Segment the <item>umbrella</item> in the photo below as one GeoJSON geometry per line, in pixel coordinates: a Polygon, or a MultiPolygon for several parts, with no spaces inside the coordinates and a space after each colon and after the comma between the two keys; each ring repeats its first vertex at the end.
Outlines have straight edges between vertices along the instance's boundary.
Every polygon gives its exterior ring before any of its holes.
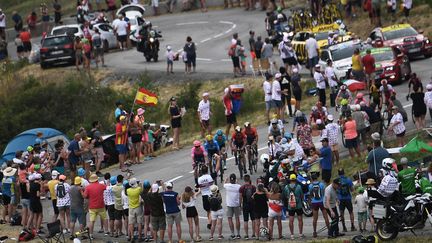
{"type": "Polygon", "coordinates": [[[353,79],[349,79],[343,82],[345,83],[343,84],[347,85],[348,89],[352,92],[359,91],[357,90],[362,90],[366,89],[366,83],[361,81],[358,81],[353,79]]]}
{"type": "Polygon", "coordinates": [[[419,139],[418,140],[418,136],[416,136],[402,148],[400,150],[401,153],[417,153],[432,152],[432,146],[429,145],[419,139]]]}

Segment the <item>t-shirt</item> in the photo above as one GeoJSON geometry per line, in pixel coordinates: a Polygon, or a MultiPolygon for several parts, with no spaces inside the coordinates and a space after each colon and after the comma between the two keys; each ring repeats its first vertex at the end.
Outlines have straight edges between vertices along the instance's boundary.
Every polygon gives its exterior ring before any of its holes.
{"type": "Polygon", "coordinates": [[[210,119],[210,101],[204,102],[206,101],[202,100],[199,102],[198,109],[199,110],[197,110],[200,116],[200,119],[206,121],[210,119]]]}
{"type": "Polygon", "coordinates": [[[335,75],[333,67],[326,67],[325,72],[325,76],[328,78],[330,87],[335,87],[338,85],[337,81],[332,77],[336,77],[336,75],[335,75]]]}
{"type": "Polygon", "coordinates": [[[344,134],[346,139],[353,139],[357,137],[357,128],[355,120],[353,120],[345,122],[344,127],[344,134]]]}
{"type": "Polygon", "coordinates": [[[198,183],[201,188],[201,192],[203,196],[210,196],[211,194],[210,187],[213,183],[213,178],[208,174],[207,174],[200,176],[198,179],[198,183]]]}
{"type": "Polygon", "coordinates": [[[256,192],[256,188],[254,185],[250,184],[245,184],[240,187],[239,192],[241,193],[242,197],[242,199],[243,207],[248,206],[253,206],[253,200],[252,195],[256,192]],[[250,198],[247,197],[250,196],[250,198]]]}
{"type": "Polygon", "coordinates": [[[344,176],[340,176],[341,181],[341,185],[339,189],[337,191],[337,195],[339,200],[351,200],[352,198],[351,191],[350,191],[353,186],[353,184],[352,180],[344,176]]]}
{"type": "Polygon", "coordinates": [[[267,81],[264,81],[263,86],[264,95],[266,103],[267,102],[272,100],[272,85],[269,81],[265,80],[267,81]]]}
{"type": "Polygon", "coordinates": [[[317,57],[318,55],[317,49],[319,48],[317,41],[313,38],[312,39],[311,37],[307,39],[305,43],[305,47],[307,51],[308,55],[309,60],[310,59],[314,57],[317,57]]]}
{"type": "Polygon", "coordinates": [[[322,159],[320,161],[321,168],[325,170],[331,170],[332,168],[332,152],[330,147],[328,146],[324,147],[323,146],[320,150],[321,155],[322,159]]]}
{"type": "Polygon", "coordinates": [[[101,34],[95,33],[94,35],[93,33],[92,39],[92,43],[95,48],[103,47],[102,46],[102,41],[101,34]]]}
{"type": "Polygon", "coordinates": [[[30,32],[26,31],[24,31],[20,33],[19,36],[23,43],[24,42],[30,42],[31,38],[30,32]]]}
{"type": "Polygon", "coordinates": [[[358,212],[362,212],[362,213],[367,211],[367,207],[366,198],[364,194],[360,194],[355,197],[355,202],[357,205],[358,212]]]}
{"type": "Polygon", "coordinates": [[[140,187],[131,188],[133,187],[127,189],[127,193],[129,205],[129,208],[138,208],[140,205],[140,195],[142,191],[142,188],[140,187]]]}
{"type": "Polygon", "coordinates": [[[401,189],[402,194],[406,195],[410,195],[415,194],[416,191],[415,184],[416,169],[414,168],[406,168],[408,169],[404,169],[399,172],[397,177],[399,181],[401,184],[401,189]]]}
{"type": "Polygon", "coordinates": [[[166,191],[161,193],[162,195],[165,206],[165,210],[167,214],[177,213],[180,212],[180,208],[178,206],[177,201],[178,193],[173,191],[166,191]]]}
{"type": "Polygon", "coordinates": [[[14,186],[16,182],[16,180],[15,176],[7,176],[9,177],[4,177],[2,180],[2,191],[3,195],[9,196],[10,197],[14,195],[15,195],[15,188],[14,186]]]}
{"type": "MultiPolygon", "coordinates": [[[[325,198],[326,202],[328,199],[330,202],[330,206],[331,208],[335,208],[336,206],[337,195],[336,191],[333,187],[331,183],[330,185],[327,186],[325,190],[325,198]]],[[[326,209],[327,207],[326,203],[325,202],[324,205],[326,209]]]]}
{"type": "Polygon", "coordinates": [[[326,87],[325,79],[323,75],[321,74],[323,73],[318,72],[314,72],[314,79],[316,83],[316,88],[321,89],[325,89],[326,87]]]}
{"type": "Polygon", "coordinates": [[[272,92],[271,96],[272,100],[281,101],[281,87],[279,82],[278,81],[274,81],[272,84],[272,92]]]}
{"type": "Polygon", "coordinates": [[[387,150],[381,147],[378,147],[370,151],[367,157],[367,161],[369,165],[368,167],[368,171],[378,175],[378,174],[382,167],[382,160],[390,157],[390,155],[387,150]],[[374,164],[375,166],[377,168],[374,168],[374,164]],[[374,159],[375,157],[375,161],[374,163],[374,159]]]}
{"type": "Polygon", "coordinates": [[[311,200],[312,203],[322,203],[324,200],[325,187],[323,183],[318,181],[314,182],[312,182],[309,186],[309,193],[311,200]],[[312,191],[313,193],[314,187],[317,188],[316,186],[318,186],[319,190],[317,194],[318,195],[320,195],[320,199],[317,198],[319,197],[314,197],[312,191]]]}
{"type": "Polygon", "coordinates": [[[286,185],[282,193],[282,197],[288,204],[288,208],[289,210],[300,209],[302,208],[302,202],[301,204],[302,199],[302,195],[303,193],[301,188],[300,185],[296,184],[291,184],[286,185]],[[293,192],[295,197],[296,203],[296,207],[294,208],[292,208],[289,202],[290,198],[290,193],[293,192]]]}
{"type": "Polygon", "coordinates": [[[118,35],[121,36],[127,35],[128,24],[127,22],[123,20],[120,20],[115,23],[114,27],[118,35]]]}
{"type": "Polygon", "coordinates": [[[261,55],[262,58],[271,58],[273,54],[273,45],[271,44],[266,44],[268,43],[264,44],[261,55]]]}
{"type": "Polygon", "coordinates": [[[116,184],[112,189],[114,196],[114,202],[115,200],[114,206],[116,210],[123,210],[123,206],[122,197],[123,186],[120,184],[116,184]]]}
{"type": "Polygon", "coordinates": [[[108,206],[113,205],[115,204],[115,200],[113,190],[112,192],[113,186],[110,184],[108,184],[103,194],[104,200],[105,205],[108,206]]]}
{"type": "MultiPolygon", "coordinates": [[[[70,206],[70,202],[71,200],[69,192],[70,192],[70,185],[67,183],[63,182],[65,193],[64,197],[62,198],[57,198],[57,207],[59,207],[70,206]]],[[[56,184],[54,188],[55,190],[55,195],[57,195],[57,193],[58,187],[60,182],[56,184]]]]}
{"type": "Polygon", "coordinates": [[[70,188],[69,194],[70,194],[71,201],[70,206],[71,211],[76,212],[84,212],[84,199],[81,194],[82,188],[83,187],[74,185],[70,188]]]}
{"type": "Polygon", "coordinates": [[[1,28],[5,28],[6,26],[6,17],[4,13],[0,14],[0,26],[1,28]]]}
{"type": "Polygon", "coordinates": [[[405,130],[405,126],[403,121],[403,117],[401,113],[399,111],[397,114],[393,115],[390,121],[390,124],[394,124],[398,122],[398,124],[393,126],[393,132],[397,135],[403,133],[405,130]]]}
{"type": "Polygon", "coordinates": [[[73,164],[77,164],[80,160],[80,156],[74,155],[76,154],[74,153],[79,151],[79,146],[78,141],[74,140],[69,144],[68,149],[70,152],[68,158],[69,158],[69,162],[73,164]]]}
{"type": "Polygon", "coordinates": [[[116,124],[116,137],[115,144],[118,145],[126,145],[127,137],[127,131],[126,133],[127,128],[126,124],[123,124],[123,126],[120,122],[116,124]],[[122,133],[120,132],[126,132],[122,135],[118,135],[118,133],[122,133]]]}
{"type": "Polygon", "coordinates": [[[40,192],[41,185],[39,183],[35,182],[31,182],[30,185],[30,193],[29,191],[30,197],[30,202],[32,203],[41,201],[40,200],[40,196],[37,196],[37,192],[40,192]]]}
{"type": "Polygon", "coordinates": [[[30,196],[28,191],[27,190],[27,183],[20,183],[19,185],[20,187],[21,199],[30,199],[30,196]]]}
{"type": "Polygon", "coordinates": [[[164,206],[163,201],[162,195],[159,193],[149,193],[144,195],[147,199],[148,200],[145,199],[146,203],[148,201],[150,208],[152,217],[161,217],[165,216],[164,206]]]}
{"type": "Polygon", "coordinates": [[[362,62],[366,73],[369,74],[373,74],[371,73],[375,72],[375,61],[374,57],[370,54],[366,54],[362,59],[362,62]]]}
{"type": "Polygon", "coordinates": [[[87,199],[88,197],[89,205],[89,209],[100,209],[105,207],[103,194],[106,188],[106,186],[97,182],[88,185],[85,189],[85,190],[84,194],[87,199]]]}
{"type": "Polygon", "coordinates": [[[421,178],[419,181],[420,187],[423,193],[427,193],[432,194],[432,183],[426,178],[421,178]]]}
{"type": "Polygon", "coordinates": [[[226,191],[226,205],[229,207],[239,207],[240,205],[240,189],[241,185],[238,184],[226,183],[225,182],[224,187],[226,191]]]}

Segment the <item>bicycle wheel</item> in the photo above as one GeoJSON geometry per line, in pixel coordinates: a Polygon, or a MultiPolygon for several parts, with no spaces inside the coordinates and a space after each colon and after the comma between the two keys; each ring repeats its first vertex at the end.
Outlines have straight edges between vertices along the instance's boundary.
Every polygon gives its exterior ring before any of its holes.
{"type": "Polygon", "coordinates": [[[243,159],[244,160],[242,155],[239,155],[239,158],[238,167],[240,175],[240,179],[243,179],[243,168],[244,170],[243,165],[243,161],[244,163],[243,159]]]}
{"type": "Polygon", "coordinates": [[[342,143],[345,148],[346,148],[346,143],[343,131],[342,127],[340,125],[340,129],[342,137],[342,143]]]}

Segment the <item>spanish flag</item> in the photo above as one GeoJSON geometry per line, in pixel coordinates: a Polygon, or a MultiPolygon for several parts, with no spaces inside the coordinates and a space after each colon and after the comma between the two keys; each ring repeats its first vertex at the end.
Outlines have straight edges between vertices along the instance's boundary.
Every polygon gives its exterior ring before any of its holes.
{"type": "Polygon", "coordinates": [[[135,103],[139,105],[142,105],[153,106],[157,105],[158,101],[157,95],[143,88],[139,88],[136,95],[135,99],[135,103]]]}

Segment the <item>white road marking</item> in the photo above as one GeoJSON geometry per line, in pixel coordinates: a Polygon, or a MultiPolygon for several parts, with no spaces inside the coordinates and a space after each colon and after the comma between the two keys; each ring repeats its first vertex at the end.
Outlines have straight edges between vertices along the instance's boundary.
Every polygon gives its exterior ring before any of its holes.
{"type": "Polygon", "coordinates": [[[222,59],[219,61],[227,62],[231,62],[233,60],[229,59],[222,59]]]}
{"type": "Polygon", "coordinates": [[[404,106],[402,107],[405,108],[412,106],[413,104],[412,103],[404,106]]]}
{"type": "Polygon", "coordinates": [[[196,58],[196,60],[205,61],[210,61],[213,59],[203,58],[196,58]]]}
{"type": "Polygon", "coordinates": [[[218,34],[214,36],[213,37],[213,38],[217,38],[223,35],[223,33],[219,33],[221,34],[218,34]]]}
{"type": "Polygon", "coordinates": [[[209,22],[205,21],[197,21],[195,22],[191,22],[179,23],[175,24],[179,26],[183,25],[187,25],[200,24],[205,24],[209,22]]]}
{"type": "Polygon", "coordinates": [[[228,21],[219,21],[219,23],[228,24],[232,25],[235,23],[228,21]]]}
{"type": "Polygon", "coordinates": [[[178,176],[172,179],[167,181],[168,182],[174,182],[174,181],[179,179],[183,177],[184,176],[178,176]]]}
{"type": "Polygon", "coordinates": [[[207,38],[205,39],[200,41],[200,43],[203,43],[212,39],[213,38],[207,38]]]}

